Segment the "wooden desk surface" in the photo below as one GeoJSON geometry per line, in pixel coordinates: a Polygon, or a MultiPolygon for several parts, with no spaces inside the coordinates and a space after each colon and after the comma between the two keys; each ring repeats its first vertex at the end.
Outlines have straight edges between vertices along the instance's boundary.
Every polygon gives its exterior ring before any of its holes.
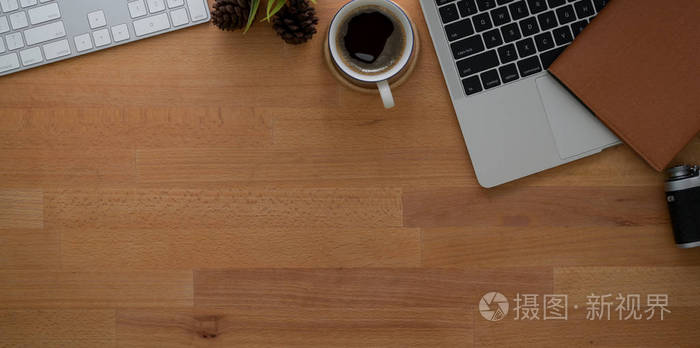
{"type": "MultiPolygon", "coordinates": [[[[418,24],[424,49],[413,79],[395,92],[398,107],[384,112],[378,97],[356,94],[337,85],[321,62],[321,35],[305,46],[285,46],[268,25],[260,22],[246,35],[224,33],[204,25],[0,79],[0,346],[347,346],[628,345],[697,345],[700,337],[700,250],[677,250],[673,243],[662,188],[662,175],[653,171],[625,146],[488,191],[478,187],[417,1],[400,1],[418,24]],[[619,320],[613,300],[611,320],[586,320],[587,294],[640,294],[644,311],[648,294],[667,294],[671,312],[663,320],[619,320]],[[507,296],[511,312],[500,322],[488,322],[477,311],[480,297],[491,290],[507,296]],[[544,294],[568,294],[568,320],[542,320],[544,294]],[[514,320],[516,294],[539,294],[540,321],[514,320]]],[[[339,2],[319,0],[320,30],[324,30],[339,2]]],[[[700,137],[679,156],[686,160],[700,161],[700,137]]]]}

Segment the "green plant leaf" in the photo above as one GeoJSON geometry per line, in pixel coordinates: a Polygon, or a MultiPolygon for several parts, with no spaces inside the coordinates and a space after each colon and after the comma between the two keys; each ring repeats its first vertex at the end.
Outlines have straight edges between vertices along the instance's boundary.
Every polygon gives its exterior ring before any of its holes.
{"type": "Polygon", "coordinates": [[[268,3],[268,9],[272,6],[272,10],[268,10],[266,18],[262,19],[265,20],[269,22],[272,17],[281,10],[281,8],[285,5],[287,0],[269,0],[268,3]]]}
{"type": "Polygon", "coordinates": [[[260,1],[261,0],[252,0],[251,3],[251,7],[249,15],[248,21],[244,30],[244,34],[249,30],[257,13],[260,1]]]}
{"type": "Polygon", "coordinates": [[[272,7],[276,0],[269,0],[267,1],[266,12],[266,17],[264,18],[269,18],[270,16],[270,12],[272,7]]]}
{"type": "Polygon", "coordinates": [[[317,0],[310,0],[313,4],[317,4],[317,0]]]}

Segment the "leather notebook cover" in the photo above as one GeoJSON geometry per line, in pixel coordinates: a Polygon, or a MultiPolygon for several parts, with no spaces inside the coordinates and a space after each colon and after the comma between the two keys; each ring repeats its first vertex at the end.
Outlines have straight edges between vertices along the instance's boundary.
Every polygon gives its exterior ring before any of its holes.
{"type": "Polygon", "coordinates": [[[659,171],[663,170],[675,156],[700,130],[700,1],[696,0],[612,0],[548,69],[615,133],[638,153],[654,168],[659,171]]]}

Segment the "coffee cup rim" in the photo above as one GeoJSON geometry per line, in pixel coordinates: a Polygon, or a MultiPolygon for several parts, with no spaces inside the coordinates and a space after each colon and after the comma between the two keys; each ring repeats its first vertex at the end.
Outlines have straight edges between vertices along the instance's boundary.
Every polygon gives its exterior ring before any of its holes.
{"type": "Polygon", "coordinates": [[[390,79],[395,76],[403,70],[410,60],[414,45],[414,37],[412,24],[407,14],[402,8],[392,1],[388,0],[351,0],[340,8],[332,18],[329,27],[329,33],[327,43],[330,53],[331,59],[343,74],[357,81],[371,83],[378,82],[390,79]],[[406,34],[407,43],[398,62],[390,69],[383,73],[374,75],[364,74],[358,72],[348,67],[339,57],[338,51],[335,44],[335,34],[339,24],[336,20],[343,11],[348,11],[350,5],[354,6],[350,10],[359,7],[373,5],[384,7],[394,11],[402,25],[406,34]]]}

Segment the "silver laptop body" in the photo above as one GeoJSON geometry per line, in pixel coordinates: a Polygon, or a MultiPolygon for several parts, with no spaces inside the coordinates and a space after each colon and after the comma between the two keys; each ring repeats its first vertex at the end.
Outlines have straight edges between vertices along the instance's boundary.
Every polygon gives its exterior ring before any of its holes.
{"type": "MultiPolygon", "coordinates": [[[[523,29],[518,40],[511,41],[521,59],[519,49],[531,41],[523,41],[541,34],[540,42],[546,34],[565,36],[563,27],[568,29],[573,41],[574,22],[584,25],[598,12],[594,8],[589,18],[575,18],[570,24],[564,19],[551,23],[552,14],[566,16],[570,10],[576,15],[578,8],[568,0],[556,8],[537,9],[538,1],[485,0],[486,11],[480,11],[481,0],[420,0],[421,5],[464,138],[480,185],[484,187],[493,187],[550,168],[597,153],[620,142],[594,115],[547,72],[544,60],[551,56],[544,56],[546,49],[525,57],[532,64],[539,59],[541,68],[538,72],[506,82],[507,75],[499,76],[501,80],[497,86],[486,88],[489,77],[493,77],[504,66],[514,64],[520,74],[527,73],[527,64],[521,65],[517,59],[505,65],[498,49],[506,44],[506,25],[513,23],[523,29]],[[466,46],[458,42],[469,39],[473,43],[477,36],[486,42],[488,35],[502,34],[500,46],[497,41],[477,53],[455,59],[455,55],[465,54],[456,50],[466,46]],[[466,63],[483,70],[483,63],[473,63],[478,55],[493,51],[489,57],[498,56],[497,66],[490,65],[482,72],[491,75],[470,74],[460,61],[472,59],[466,63]],[[549,24],[540,26],[539,31],[528,37],[522,23],[526,18],[550,20],[549,24]],[[450,41],[446,26],[452,24],[449,35],[453,35],[457,22],[468,31],[466,24],[472,24],[472,33],[450,41]],[[496,25],[494,9],[498,15],[516,13],[507,24],[496,25]],[[468,78],[472,84],[480,82],[483,90],[470,89],[471,94],[467,95],[463,81],[468,78]],[[474,17],[485,12],[492,21],[490,30],[483,29],[486,16],[474,17]],[[527,14],[519,20],[514,20],[524,3],[527,14]],[[446,6],[457,8],[457,15],[451,12],[453,8],[441,11],[446,6]],[[476,6],[476,12],[472,9],[463,10],[463,6],[476,6]],[[542,28],[555,25],[547,30],[542,28]]],[[[555,35],[550,50],[562,51],[568,44],[566,38],[558,41],[555,35]]]]}

